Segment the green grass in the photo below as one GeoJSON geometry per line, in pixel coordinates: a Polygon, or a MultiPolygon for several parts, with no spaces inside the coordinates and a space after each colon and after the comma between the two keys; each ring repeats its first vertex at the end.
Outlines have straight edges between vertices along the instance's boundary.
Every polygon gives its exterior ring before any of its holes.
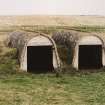
{"type": "Polygon", "coordinates": [[[18,73],[10,75],[10,74],[7,76],[3,78],[0,78],[0,105],[104,105],[105,103],[105,74],[103,71],[102,73],[98,73],[88,74],[89,75],[79,73],[74,75],[69,74],[65,74],[58,78],[54,75],[56,74],[38,74],[18,73]]]}
{"type": "Polygon", "coordinates": [[[52,73],[48,74],[34,74],[23,72],[18,71],[18,63],[16,60],[16,50],[9,49],[8,52],[1,56],[0,57],[0,105],[105,105],[105,74],[104,70],[99,72],[89,73],[91,72],[83,72],[81,71],[77,72],[72,70],[74,69],[67,67],[69,68],[63,69],[69,71],[72,71],[70,72],[65,72],[67,73],[62,72],[59,77],[56,77],[56,74],[52,73]]]}

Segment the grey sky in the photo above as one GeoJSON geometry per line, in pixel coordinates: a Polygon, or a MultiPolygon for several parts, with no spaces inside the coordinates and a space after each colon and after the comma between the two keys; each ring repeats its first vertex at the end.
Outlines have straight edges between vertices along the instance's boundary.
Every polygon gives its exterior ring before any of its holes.
{"type": "Polygon", "coordinates": [[[44,15],[42,14],[47,15],[45,14],[50,15],[55,15],[53,14],[58,15],[105,15],[105,0],[0,0],[0,15],[26,15],[37,14],[44,15]]]}

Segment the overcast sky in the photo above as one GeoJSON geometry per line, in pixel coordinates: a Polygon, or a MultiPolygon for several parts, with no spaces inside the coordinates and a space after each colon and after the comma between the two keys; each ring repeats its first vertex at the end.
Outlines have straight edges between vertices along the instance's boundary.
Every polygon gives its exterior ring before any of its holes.
{"type": "Polygon", "coordinates": [[[53,14],[58,15],[105,15],[105,0],[0,0],[0,15],[32,15],[36,14],[43,15],[43,14],[46,15],[55,15],[53,14]]]}

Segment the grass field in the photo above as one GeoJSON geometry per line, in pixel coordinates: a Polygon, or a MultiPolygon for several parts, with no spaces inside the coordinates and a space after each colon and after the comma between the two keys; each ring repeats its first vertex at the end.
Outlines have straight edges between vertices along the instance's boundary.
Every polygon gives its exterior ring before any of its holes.
{"type": "MultiPolygon", "coordinates": [[[[22,16],[17,17],[15,16],[11,17],[9,16],[5,17],[4,16],[0,17],[0,70],[0,105],[105,105],[105,69],[100,70],[91,72],[78,71],[78,72],[69,67],[62,68],[68,72],[63,72],[57,77],[55,73],[49,74],[50,73],[44,74],[32,74],[24,72],[19,71],[19,65],[16,59],[17,58],[15,49],[10,49],[5,47],[3,43],[4,41],[7,37],[9,33],[15,30],[22,30],[34,32],[41,32],[50,34],[55,31],[60,30],[75,30],[83,32],[94,32],[102,34],[104,37],[105,33],[105,17],[95,16],[94,17],[88,16],[62,16],[64,17],[56,16],[43,17],[39,16],[28,16],[30,17],[22,16]]],[[[65,57],[61,59],[66,59],[66,55],[65,57]]]]}
{"type": "Polygon", "coordinates": [[[77,72],[72,70],[73,69],[68,69],[69,72],[67,73],[61,73],[59,77],[56,77],[56,74],[31,74],[23,72],[18,71],[19,68],[16,59],[15,50],[11,49],[8,49],[8,51],[0,57],[0,105],[105,105],[105,74],[104,69],[99,72],[92,72],[94,73],[86,72],[80,72],[82,71],[77,72]]]}
{"type": "Polygon", "coordinates": [[[54,74],[39,74],[41,75],[30,74],[20,73],[5,75],[2,74],[0,78],[0,105],[105,105],[105,73],[103,72],[99,73],[95,73],[86,75],[87,74],[73,74],[75,75],[67,74],[63,75],[62,77],[56,78],[54,74]]]}

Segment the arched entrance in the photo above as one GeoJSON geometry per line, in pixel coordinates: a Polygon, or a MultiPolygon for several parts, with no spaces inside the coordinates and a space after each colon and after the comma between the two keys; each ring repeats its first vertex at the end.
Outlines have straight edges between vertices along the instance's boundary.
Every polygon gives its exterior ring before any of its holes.
{"type": "Polygon", "coordinates": [[[73,67],[75,67],[77,69],[99,69],[105,65],[104,56],[105,56],[104,51],[104,47],[103,49],[104,44],[103,40],[99,37],[95,35],[89,35],[91,36],[87,35],[89,36],[84,36],[79,39],[75,48],[75,52],[73,62],[73,67]]]}

